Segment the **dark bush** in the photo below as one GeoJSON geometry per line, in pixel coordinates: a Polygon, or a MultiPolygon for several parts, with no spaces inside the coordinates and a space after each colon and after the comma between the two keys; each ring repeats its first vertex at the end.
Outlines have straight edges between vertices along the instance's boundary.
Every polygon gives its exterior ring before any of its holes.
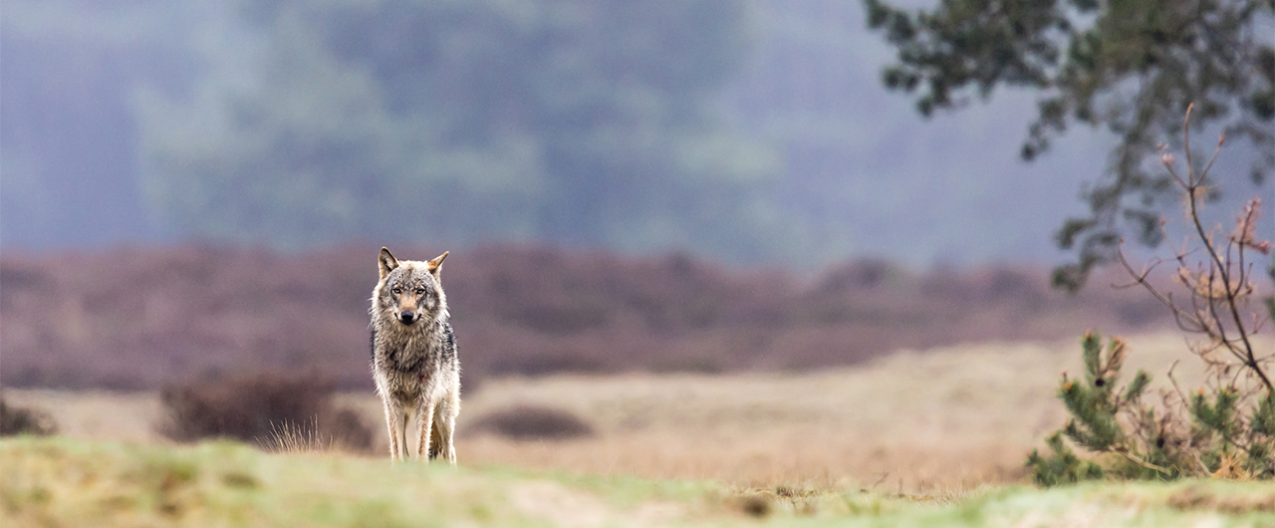
{"type": "Polygon", "coordinates": [[[163,435],[176,441],[192,441],[204,438],[226,437],[270,447],[275,444],[275,437],[282,429],[299,438],[313,438],[326,445],[337,445],[354,450],[367,450],[372,443],[372,433],[353,411],[334,409],[330,399],[335,385],[330,379],[315,374],[293,375],[278,373],[260,373],[225,378],[220,380],[164,387],[160,393],[165,415],[158,427],[163,435]]]}
{"type": "Polygon", "coordinates": [[[55,434],[57,430],[56,424],[48,414],[38,410],[9,406],[5,400],[0,395],[0,436],[5,436],[25,434],[40,436],[55,434]]]}
{"type": "Polygon", "coordinates": [[[594,434],[593,428],[583,420],[566,410],[542,406],[523,404],[491,412],[479,418],[468,428],[467,432],[476,433],[489,433],[516,440],[558,440],[590,436],[594,434]]]}
{"type": "Polygon", "coordinates": [[[373,441],[373,430],[367,426],[356,411],[347,408],[343,408],[336,411],[329,422],[319,424],[322,433],[326,434],[332,443],[347,448],[361,451],[370,449],[373,441]]]}

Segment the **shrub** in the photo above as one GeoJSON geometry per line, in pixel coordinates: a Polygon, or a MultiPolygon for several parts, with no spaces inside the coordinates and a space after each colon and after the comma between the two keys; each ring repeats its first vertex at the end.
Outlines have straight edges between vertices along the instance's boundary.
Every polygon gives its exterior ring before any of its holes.
{"type": "Polygon", "coordinates": [[[356,450],[367,450],[371,445],[372,433],[352,410],[335,410],[330,400],[335,386],[331,380],[314,374],[292,375],[277,373],[260,373],[225,378],[221,380],[164,387],[161,391],[161,401],[165,411],[164,421],[159,424],[159,430],[165,436],[176,441],[192,441],[204,438],[221,437],[232,438],[276,449],[305,444],[312,448],[339,447],[356,450]]]}
{"type": "Polygon", "coordinates": [[[57,426],[53,419],[46,413],[35,409],[12,407],[0,395],[0,436],[6,436],[26,434],[40,436],[46,436],[57,433],[57,426]]]}
{"type": "Polygon", "coordinates": [[[1245,207],[1224,246],[1217,230],[1205,230],[1199,210],[1212,160],[1197,174],[1189,156],[1189,108],[1186,128],[1187,167],[1185,177],[1178,175],[1172,154],[1162,154],[1163,164],[1185,194],[1188,220],[1198,248],[1184,248],[1171,260],[1178,265],[1173,277],[1182,291],[1172,293],[1151,279],[1152,270],[1168,260],[1156,260],[1136,271],[1121,251],[1118,259],[1134,280],[1129,286],[1141,286],[1170,309],[1179,328],[1192,335],[1190,350],[1201,359],[1209,384],[1188,395],[1174,382],[1175,391],[1162,390],[1159,407],[1144,403],[1142,396],[1151,378],[1140,370],[1126,387],[1116,390],[1127,346],[1118,339],[1111,340],[1104,355],[1099,335],[1090,332],[1082,341],[1085,380],[1070,380],[1064,373],[1058,393],[1072,418],[1047,440],[1052,454],[1046,457],[1033,450],[1027,461],[1037,483],[1048,486],[1112,474],[1128,478],[1174,479],[1183,476],[1210,476],[1224,478],[1267,479],[1275,478],[1275,388],[1268,374],[1275,352],[1258,350],[1255,341],[1268,322],[1275,321],[1275,306],[1269,298],[1256,304],[1251,259],[1254,252],[1268,256],[1273,244],[1254,238],[1261,205],[1256,197],[1245,207]],[[1062,436],[1100,457],[1094,461],[1080,460],[1062,441],[1062,436]]]}
{"type": "Polygon", "coordinates": [[[521,404],[486,414],[479,418],[468,428],[470,432],[486,432],[516,440],[567,439],[594,435],[593,428],[582,419],[565,410],[535,405],[521,404]]]}
{"type": "Polygon", "coordinates": [[[1042,457],[1036,450],[1030,454],[1027,463],[1032,468],[1034,480],[1039,484],[1047,486],[1101,478],[1107,473],[1128,477],[1173,478],[1183,474],[1178,468],[1188,461],[1189,451],[1181,449],[1180,440],[1173,433],[1171,420],[1156,420],[1154,409],[1142,405],[1141,399],[1151,377],[1139,370],[1128,386],[1117,389],[1122,365],[1127,353],[1127,346],[1121,339],[1110,339],[1104,355],[1100,336],[1090,332],[1082,340],[1082,355],[1085,366],[1085,380],[1072,380],[1064,373],[1058,395],[1073,418],[1045,440],[1051,452],[1050,457],[1042,457]],[[1106,465],[1111,471],[1105,472],[1100,464],[1079,458],[1063,441],[1064,436],[1088,451],[1107,455],[1106,465]]]}

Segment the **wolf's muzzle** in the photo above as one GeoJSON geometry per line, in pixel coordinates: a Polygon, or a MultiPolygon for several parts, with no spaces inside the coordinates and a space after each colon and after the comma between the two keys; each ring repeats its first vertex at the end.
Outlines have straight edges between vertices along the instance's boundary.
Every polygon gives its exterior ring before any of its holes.
{"type": "Polygon", "coordinates": [[[405,310],[399,313],[399,318],[400,322],[404,324],[412,324],[415,320],[414,313],[410,310],[405,310]]]}

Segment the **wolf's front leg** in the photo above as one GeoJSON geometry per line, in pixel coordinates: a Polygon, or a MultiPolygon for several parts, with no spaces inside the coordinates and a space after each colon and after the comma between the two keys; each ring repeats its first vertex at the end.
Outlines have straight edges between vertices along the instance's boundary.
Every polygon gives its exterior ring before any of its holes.
{"type": "Polygon", "coordinates": [[[452,465],[456,465],[456,456],[454,446],[454,437],[455,425],[459,412],[459,397],[457,392],[453,391],[443,398],[440,402],[434,417],[435,426],[438,430],[435,436],[441,444],[435,447],[435,451],[452,465]]]}
{"type": "Polygon", "coordinates": [[[383,401],[388,432],[389,447],[392,462],[406,457],[406,444],[404,443],[406,422],[405,417],[398,405],[393,402],[386,396],[383,401]]]}
{"type": "Polygon", "coordinates": [[[399,439],[400,460],[406,461],[408,457],[409,448],[407,432],[409,424],[410,414],[408,410],[401,407],[398,412],[399,419],[397,432],[399,439]]]}
{"type": "Polygon", "coordinates": [[[432,399],[427,399],[420,404],[418,416],[419,431],[416,458],[423,460],[428,461],[430,444],[431,427],[435,411],[435,403],[432,399]]]}

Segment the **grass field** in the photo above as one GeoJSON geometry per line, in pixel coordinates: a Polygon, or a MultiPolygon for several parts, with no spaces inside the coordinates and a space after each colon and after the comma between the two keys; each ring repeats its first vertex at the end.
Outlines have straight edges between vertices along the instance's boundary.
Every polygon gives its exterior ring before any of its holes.
{"type": "Polygon", "coordinates": [[[1275,486],[1268,484],[1189,481],[1171,483],[1097,484],[1041,490],[1026,486],[986,487],[954,496],[903,495],[851,487],[750,489],[703,481],[650,480],[624,476],[598,477],[487,466],[452,468],[411,463],[392,466],[388,461],[334,454],[270,454],[230,442],[211,442],[190,446],[162,446],[63,439],[20,438],[0,441],[0,519],[6,527],[45,526],[310,526],[512,526],[816,526],[1275,526],[1275,486]]]}
{"type": "MultiPolygon", "coordinates": [[[[984,485],[1024,482],[1023,458],[1051,431],[1063,425],[1064,411],[1054,394],[1061,371],[1080,372],[1078,339],[1049,343],[986,343],[894,354],[860,367],[800,373],[758,373],[722,375],[654,374],[491,379],[464,400],[457,451],[463,463],[560,470],[597,475],[629,475],[660,479],[709,479],[741,486],[803,485],[824,486],[853,485],[906,493],[954,493],[984,485]],[[472,432],[470,425],[481,416],[522,403],[568,410],[590,424],[597,434],[589,437],[558,441],[520,441],[472,432]]],[[[85,439],[164,443],[153,427],[161,408],[154,393],[77,392],[8,390],[5,398],[15,405],[40,407],[52,414],[66,436],[85,439]]],[[[1153,386],[1165,386],[1165,374],[1174,361],[1182,361],[1174,374],[1185,387],[1196,386],[1194,358],[1186,354],[1181,338],[1167,333],[1131,337],[1130,369],[1143,366],[1154,376],[1153,386]]],[[[379,443],[368,456],[380,456],[386,449],[379,401],[369,392],[341,394],[338,404],[358,409],[379,443]]]]}
{"type": "MultiPolygon", "coordinates": [[[[1202,482],[1159,484],[1104,483],[1042,491],[1028,484],[1024,456],[1065,419],[1054,393],[1060,372],[1080,372],[1077,340],[1053,343],[986,343],[894,354],[860,367],[800,373],[654,374],[491,378],[465,400],[458,443],[460,469],[410,464],[391,467],[385,458],[380,405],[370,393],[342,393],[337,403],[360,411],[381,444],[368,453],[269,454],[227,441],[180,447],[162,439],[153,428],[161,410],[155,394],[8,390],[4,396],[12,404],[48,411],[61,427],[61,438],[5,440],[0,446],[4,526],[401,526],[613,526],[754,524],[759,513],[774,525],[928,526],[1275,526],[1275,484],[1202,482]],[[488,413],[526,404],[562,409],[588,422],[595,434],[568,440],[522,441],[475,431],[474,422],[488,413]]],[[[1195,364],[1178,335],[1133,335],[1127,369],[1146,368],[1159,387],[1167,386],[1164,374],[1178,360],[1175,376],[1185,389],[1199,385],[1195,364]]]]}

